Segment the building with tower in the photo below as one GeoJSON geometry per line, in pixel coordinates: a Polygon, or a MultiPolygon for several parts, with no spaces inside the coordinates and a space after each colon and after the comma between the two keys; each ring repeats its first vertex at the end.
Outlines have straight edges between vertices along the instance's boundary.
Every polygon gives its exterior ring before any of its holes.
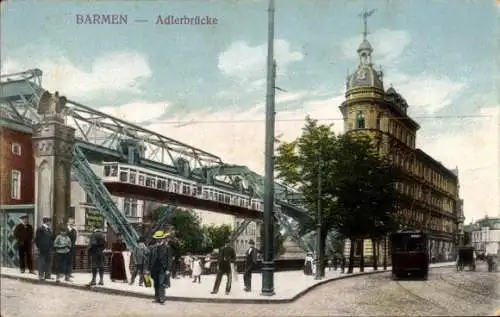
{"type": "MultiPolygon", "coordinates": [[[[422,150],[416,147],[416,138],[420,125],[408,115],[408,104],[402,95],[393,87],[384,90],[383,72],[375,67],[372,61],[373,49],[367,37],[367,18],[373,14],[374,10],[362,14],[364,22],[364,29],[362,41],[358,49],[359,62],[355,71],[347,77],[346,84],[345,100],[340,107],[344,121],[345,133],[362,133],[371,137],[380,154],[387,156],[391,162],[403,171],[404,176],[397,184],[397,190],[406,196],[411,203],[397,211],[403,220],[403,226],[410,228],[421,229],[427,232],[430,238],[429,244],[430,256],[435,261],[452,259],[459,234],[458,229],[463,221],[462,202],[459,198],[459,189],[458,170],[450,170],[422,150]]],[[[358,241],[355,245],[355,254],[361,254],[360,249],[364,247],[364,255],[369,258],[373,255],[371,241],[358,241]]],[[[346,243],[346,255],[350,253],[350,243],[346,243]]],[[[382,258],[384,252],[378,252],[382,258]]],[[[384,246],[376,246],[382,250],[384,246]]]]}

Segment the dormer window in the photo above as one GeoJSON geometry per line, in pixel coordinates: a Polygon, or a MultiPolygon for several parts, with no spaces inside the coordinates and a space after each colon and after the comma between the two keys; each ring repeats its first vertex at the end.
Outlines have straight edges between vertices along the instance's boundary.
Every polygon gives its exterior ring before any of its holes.
{"type": "Polygon", "coordinates": [[[359,111],[356,116],[356,128],[359,129],[365,129],[365,119],[364,115],[362,111],[359,111]]]}
{"type": "Polygon", "coordinates": [[[13,143],[12,146],[12,154],[19,156],[21,156],[21,145],[17,143],[13,143]]]}

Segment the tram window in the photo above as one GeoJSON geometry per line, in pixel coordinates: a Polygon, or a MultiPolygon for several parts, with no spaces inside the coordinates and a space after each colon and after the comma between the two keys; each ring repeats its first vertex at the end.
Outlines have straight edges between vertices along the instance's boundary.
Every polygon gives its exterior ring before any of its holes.
{"type": "Polygon", "coordinates": [[[111,167],[111,175],[112,177],[116,177],[118,172],[118,169],[116,165],[115,165],[111,167]]]}
{"type": "Polygon", "coordinates": [[[105,177],[109,177],[111,173],[111,168],[108,164],[107,166],[104,166],[104,175],[105,177]]]}
{"type": "Polygon", "coordinates": [[[179,185],[177,182],[173,182],[173,192],[178,193],[179,185]]]}
{"type": "Polygon", "coordinates": [[[196,196],[197,194],[197,186],[194,186],[193,184],[192,189],[192,196],[196,196]]]}
{"type": "Polygon", "coordinates": [[[168,179],[166,179],[165,184],[165,189],[168,191],[172,190],[170,189],[171,181],[168,179]]]}
{"type": "Polygon", "coordinates": [[[225,202],[226,204],[230,204],[230,196],[226,195],[225,198],[225,202]]]}
{"type": "Polygon", "coordinates": [[[147,176],[145,180],[146,180],[145,183],[146,187],[151,187],[152,183],[152,181],[151,177],[149,177],[147,176]]]}
{"type": "Polygon", "coordinates": [[[144,186],[145,180],[145,179],[144,175],[139,175],[138,182],[139,180],[139,185],[144,186]]]}
{"type": "Polygon", "coordinates": [[[156,183],[157,190],[158,189],[163,189],[162,187],[164,183],[165,182],[161,179],[158,179],[156,183]]]}
{"type": "Polygon", "coordinates": [[[203,197],[204,199],[208,199],[208,190],[204,189],[203,190],[203,197]]]}
{"type": "Polygon", "coordinates": [[[151,183],[151,187],[154,188],[156,188],[156,179],[152,174],[150,178],[151,183]]]}
{"type": "Polygon", "coordinates": [[[189,192],[188,193],[188,188],[187,184],[183,183],[182,186],[182,194],[188,194],[189,192]]]}
{"type": "Polygon", "coordinates": [[[120,174],[120,182],[127,182],[128,180],[128,171],[121,171],[120,174]]]}
{"type": "Polygon", "coordinates": [[[131,171],[129,176],[130,182],[131,184],[135,184],[136,182],[136,173],[131,171]]]}
{"type": "Polygon", "coordinates": [[[418,252],[422,251],[425,249],[423,241],[423,239],[414,239],[410,238],[407,242],[407,251],[411,251],[418,252]]]}
{"type": "Polygon", "coordinates": [[[201,185],[197,185],[196,190],[197,193],[200,194],[202,193],[203,189],[201,185]]]}

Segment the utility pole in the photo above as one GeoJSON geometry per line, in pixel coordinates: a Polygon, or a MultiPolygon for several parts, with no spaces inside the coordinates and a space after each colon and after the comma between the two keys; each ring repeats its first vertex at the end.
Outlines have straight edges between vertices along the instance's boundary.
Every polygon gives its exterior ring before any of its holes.
{"type": "Polygon", "coordinates": [[[322,254],[322,250],[321,246],[322,240],[321,236],[322,234],[322,215],[321,204],[322,186],[321,171],[322,165],[321,146],[320,148],[318,162],[318,172],[317,179],[318,183],[317,194],[318,195],[317,200],[317,231],[316,235],[317,240],[316,245],[317,245],[316,256],[316,269],[315,280],[321,280],[323,276],[323,271],[322,269],[324,261],[322,254]]]}
{"type": "Polygon", "coordinates": [[[264,192],[264,254],[262,272],[262,287],[261,294],[265,296],[272,296],[275,294],[274,289],[274,251],[275,246],[274,227],[274,156],[275,122],[275,86],[276,64],[274,58],[274,0],[269,0],[268,15],[268,43],[267,66],[267,82],[266,105],[265,145],[265,169],[264,192]]]}

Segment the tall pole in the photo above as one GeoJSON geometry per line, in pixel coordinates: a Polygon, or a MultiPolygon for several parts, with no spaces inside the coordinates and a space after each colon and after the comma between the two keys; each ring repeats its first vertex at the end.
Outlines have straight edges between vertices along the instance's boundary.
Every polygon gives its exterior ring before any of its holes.
{"type": "Polygon", "coordinates": [[[274,0],[269,0],[268,15],[268,43],[267,66],[267,82],[266,105],[265,147],[265,169],[264,192],[264,255],[262,271],[262,287],[261,294],[265,296],[271,296],[275,294],[274,289],[274,155],[275,123],[275,85],[276,65],[274,59],[274,0]]]}
{"type": "Polygon", "coordinates": [[[321,238],[322,234],[321,230],[322,224],[321,198],[322,192],[322,183],[321,174],[322,162],[321,151],[320,149],[318,164],[318,185],[317,211],[317,240],[316,244],[317,246],[316,255],[317,253],[316,260],[316,270],[315,279],[318,280],[322,279],[323,272],[322,269],[324,260],[322,254],[322,250],[321,245],[322,243],[321,238]]]}

